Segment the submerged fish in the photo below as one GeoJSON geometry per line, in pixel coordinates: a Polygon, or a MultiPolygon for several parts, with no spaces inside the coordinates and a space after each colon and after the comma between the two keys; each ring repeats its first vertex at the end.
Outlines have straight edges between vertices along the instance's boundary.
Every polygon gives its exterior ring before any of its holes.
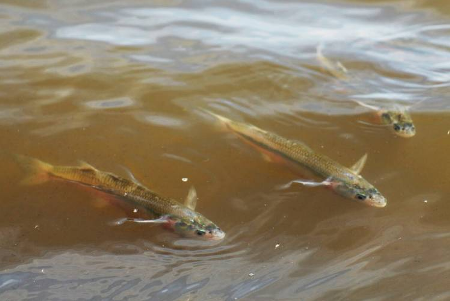
{"type": "Polygon", "coordinates": [[[397,106],[397,107],[390,109],[384,109],[379,107],[366,104],[359,101],[354,101],[360,105],[375,111],[376,115],[379,119],[382,124],[390,126],[390,127],[398,136],[406,138],[412,137],[416,134],[416,130],[411,117],[406,107],[397,106]]]}
{"type": "Polygon", "coordinates": [[[351,168],[347,168],[327,157],[317,153],[301,142],[284,138],[273,133],[268,132],[255,126],[234,121],[219,115],[206,111],[220,120],[223,125],[260,151],[272,161],[296,165],[306,169],[312,172],[325,180],[319,185],[324,185],[329,187],[342,196],[376,207],[385,207],[387,203],[386,199],[381,194],[376,188],[369,183],[359,174],[363,168],[367,158],[366,154],[351,168]]]}
{"type": "Polygon", "coordinates": [[[98,191],[119,202],[120,205],[126,205],[144,214],[144,216],[153,218],[148,220],[142,219],[125,218],[116,223],[119,224],[128,221],[133,221],[143,223],[159,223],[179,234],[186,237],[195,237],[213,240],[220,240],[224,238],[225,234],[221,229],[208,219],[194,210],[196,205],[197,198],[194,188],[191,189],[184,205],[170,198],[160,196],[147,188],[133,181],[119,177],[111,173],[101,171],[86,163],[83,163],[79,166],[54,166],[39,160],[19,155],[15,155],[17,161],[31,174],[22,182],[30,184],[36,184],[45,182],[48,180],[61,180],[80,184],[98,191]]]}
{"type": "MultiPolygon", "coordinates": [[[[359,101],[354,101],[360,105],[375,111],[381,123],[390,127],[398,136],[406,138],[413,137],[416,133],[416,129],[414,125],[410,114],[408,111],[409,107],[397,105],[390,108],[383,108],[365,104],[359,101]]],[[[340,62],[334,63],[329,60],[322,54],[320,45],[317,49],[317,58],[326,69],[334,76],[339,79],[347,81],[349,80],[347,70],[340,62]]]]}

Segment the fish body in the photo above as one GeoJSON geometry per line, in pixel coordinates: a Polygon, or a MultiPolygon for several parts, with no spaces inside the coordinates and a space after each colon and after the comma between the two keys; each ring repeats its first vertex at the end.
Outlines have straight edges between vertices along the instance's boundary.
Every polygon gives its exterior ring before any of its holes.
{"type": "MultiPolygon", "coordinates": [[[[381,123],[390,127],[394,133],[401,137],[408,138],[413,137],[416,133],[416,129],[407,107],[398,105],[392,108],[387,109],[366,104],[359,101],[354,101],[357,103],[376,112],[376,114],[380,119],[381,123]]],[[[337,78],[347,82],[351,79],[348,75],[348,71],[340,62],[334,63],[324,56],[321,49],[321,46],[318,46],[316,55],[318,60],[326,69],[330,73],[337,78]]]]}
{"type": "Polygon", "coordinates": [[[189,194],[186,204],[184,205],[171,198],[161,196],[147,188],[133,181],[120,177],[108,172],[101,171],[86,163],[82,163],[81,166],[54,166],[36,159],[18,155],[16,155],[16,159],[30,174],[28,178],[24,180],[25,183],[34,184],[45,182],[49,180],[61,180],[76,183],[96,190],[142,212],[148,217],[154,218],[159,223],[163,223],[166,227],[183,236],[204,238],[214,240],[222,240],[226,234],[212,222],[195,210],[196,195],[189,194]]]}
{"type": "Polygon", "coordinates": [[[290,165],[293,164],[308,170],[325,180],[328,185],[336,192],[348,198],[354,199],[374,207],[384,207],[388,203],[378,190],[358,174],[364,166],[366,155],[357,162],[352,169],[345,167],[326,156],[319,154],[303,143],[295,140],[287,139],[278,135],[261,129],[255,126],[234,121],[219,115],[209,112],[221,121],[225,127],[262,152],[279,162],[282,161],[290,165]]]}

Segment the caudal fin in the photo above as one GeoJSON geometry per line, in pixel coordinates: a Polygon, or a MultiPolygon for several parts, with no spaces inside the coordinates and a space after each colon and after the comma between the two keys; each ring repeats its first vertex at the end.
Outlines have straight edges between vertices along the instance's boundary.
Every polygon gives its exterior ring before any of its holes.
{"type": "Polygon", "coordinates": [[[46,182],[49,178],[49,171],[54,167],[49,164],[36,159],[21,155],[15,154],[14,157],[21,167],[27,174],[25,178],[21,182],[22,184],[31,185],[38,184],[46,182]]]}
{"type": "Polygon", "coordinates": [[[218,121],[217,124],[218,128],[225,131],[226,130],[228,130],[229,125],[232,121],[229,119],[225,117],[214,113],[210,111],[205,109],[200,109],[204,112],[212,116],[218,121]]]}

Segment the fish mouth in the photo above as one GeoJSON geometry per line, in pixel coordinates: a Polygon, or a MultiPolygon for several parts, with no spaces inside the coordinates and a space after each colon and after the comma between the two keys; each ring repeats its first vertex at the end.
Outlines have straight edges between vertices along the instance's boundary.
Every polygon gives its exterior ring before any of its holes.
{"type": "Polygon", "coordinates": [[[217,230],[212,230],[211,232],[206,234],[205,237],[206,239],[211,240],[218,241],[224,239],[226,235],[222,230],[219,230],[215,229],[217,230]]]}
{"type": "Polygon", "coordinates": [[[408,138],[412,137],[416,134],[415,131],[400,131],[396,132],[397,135],[404,138],[408,138]]]}
{"type": "Polygon", "coordinates": [[[377,197],[373,197],[370,201],[366,202],[369,203],[367,204],[374,207],[381,208],[385,207],[387,204],[387,199],[382,196],[375,196],[377,197]]]}

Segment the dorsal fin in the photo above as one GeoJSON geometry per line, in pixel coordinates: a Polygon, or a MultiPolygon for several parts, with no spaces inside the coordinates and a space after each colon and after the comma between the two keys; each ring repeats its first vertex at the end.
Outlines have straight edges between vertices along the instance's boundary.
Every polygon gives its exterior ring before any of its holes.
{"type": "Polygon", "coordinates": [[[350,168],[355,174],[359,175],[362,170],[364,167],[367,160],[367,153],[366,153],[350,168]]]}
{"type": "Polygon", "coordinates": [[[195,189],[192,185],[185,200],[185,206],[192,210],[196,210],[195,209],[197,202],[197,194],[195,189]]]}
{"type": "Polygon", "coordinates": [[[131,171],[131,170],[126,167],[122,165],[119,166],[124,170],[125,170],[125,171],[133,182],[141,186],[145,186],[137,180],[131,171]]]}
{"type": "Polygon", "coordinates": [[[97,170],[97,169],[88,163],[84,161],[80,160],[79,161],[80,165],[78,166],[82,169],[88,169],[97,170]]]}
{"type": "Polygon", "coordinates": [[[411,105],[405,106],[407,105],[403,106],[408,110],[416,106],[421,104],[423,102],[428,100],[428,98],[424,98],[426,99],[423,99],[411,105]]]}

